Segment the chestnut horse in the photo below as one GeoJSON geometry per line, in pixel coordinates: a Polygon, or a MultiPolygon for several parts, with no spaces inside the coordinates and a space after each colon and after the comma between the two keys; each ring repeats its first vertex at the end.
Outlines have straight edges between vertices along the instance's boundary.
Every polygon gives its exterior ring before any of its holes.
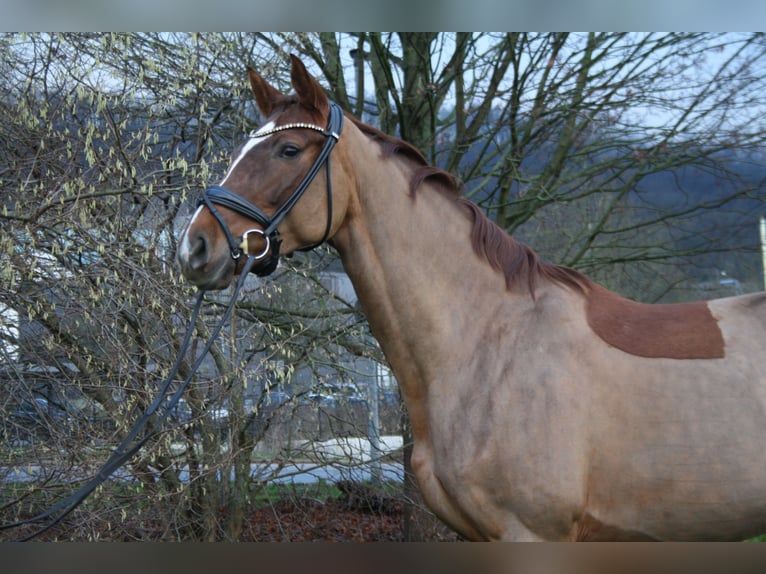
{"type": "Polygon", "coordinates": [[[208,189],[180,239],[178,260],[184,276],[202,289],[223,289],[242,268],[240,251],[257,258],[259,275],[272,271],[280,254],[311,247],[326,239],[338,251],[372,329],[395,374],[412,421],[414,442],[412,465],[423,496],[434,513],[467,538],[482,540],[736,540],[766,532],[766,366],[761,349],[766,335],[766,294],[673,305],[637,304],[609,291],[571,269],[542,262],[533,251],[503,232],[473,204],[460,197],[452,175],[428,165],[420,151],[339,111],[298,59],[292,57],[293,96],[280,93],[253,70],[248,71],[256,101],[267,122],[238,149],[222,182],[208,189]]]}

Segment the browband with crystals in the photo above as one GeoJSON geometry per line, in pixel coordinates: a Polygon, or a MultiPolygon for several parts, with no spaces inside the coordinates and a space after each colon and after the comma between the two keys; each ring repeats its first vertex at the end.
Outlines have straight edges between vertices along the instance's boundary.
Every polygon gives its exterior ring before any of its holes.
{"type": "Polygon", "coordinates": [[[298,123],[291,123],[278,126],[262,132],[255,130],[251,131],[248,137],[251,138],[259,138],[274,134],[275,133],[291,129],[310,129],[331,137],[338,140],[340,135],[334,132],[330,132],[316,125],[307,123],[300,122],[298,123]]]}

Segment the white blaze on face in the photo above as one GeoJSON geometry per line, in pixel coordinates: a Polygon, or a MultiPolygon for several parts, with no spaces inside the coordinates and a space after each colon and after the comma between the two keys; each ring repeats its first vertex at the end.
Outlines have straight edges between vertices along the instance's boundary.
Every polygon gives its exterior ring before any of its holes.
{"type": "Polygon", "coordinates": [[[220,185],[223,186],[238,164],[253,148],[267,139],[271,134],[264,136],[259,136],[259,134],[271,131],[275,126],[274,122],[269,122],[262,126],[256,133],[249,137],[248,141],[243,145],[239,153],[230,166],[220,185]]]}
{"type": "Polygon", "coordinates": [[[191,227],[201,211],[204,206],[200,205],[197,209],[188,223],[185,228],[180,242],[179,251],[180,258],[185,261],[188,261],[190,254],[191,249],[190,242],[188,238],[188,231],[191,227]]]}
{"type": "MultiPolygon", "coordinates": [[[[267,139],[271,134],[258,136],[272,130],[275,126],[274,122],[268,122],[259,129],[256,133],[249,137],[248,141],[242,146],[239,153],[233,161],[223,179],[219,185],[223,186],[238,164],[253,148],[267,139]]],[[[200,205],[195,212],[184,230],[180,243],[179,250],[180,257],[184,260],[188,260],[191,251],[191,247],[188,235],[188,231],[192,226],[204,206],[200,205]]]]}

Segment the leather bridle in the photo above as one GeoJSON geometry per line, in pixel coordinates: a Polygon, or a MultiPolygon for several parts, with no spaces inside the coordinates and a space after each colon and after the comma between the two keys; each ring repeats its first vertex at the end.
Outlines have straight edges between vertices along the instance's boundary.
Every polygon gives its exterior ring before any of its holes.
{"type": "Polygon", "coordinates": [[[309,129],[320,132],[327,138],[323,147],[307,174],[288,198],[270,217],[259,208],[241,196],[220,185],[211,186],[204,191],[198,205],[206,206],[222,228],[230,247],[231,258],[238,260],[243,253],[255,259],[257,264],[252,267],[252,272],[259,276],[270,275],[277,267],[281,242],[279,235],[278,226],[302,196],[323,165],[326,167],[328,215],[326,228],[322,239],[316,244],[300,249],[304,251],[312,249],[323,243],[330,234],[332,222],[332,189],[329,157],[342,132],[344,116],[341,106],[331,101],[327,129],[312,124],[304,123],[294,123],[277,126],[264,132],[252,132],[249,137],[262,137],[290,129],[309,129]],[[263,229],[255,228],[246,231],[238,240],[233,234],[215,205],[224,206],[260,225],[263,229]],[[259,254],[251,255],[248,249],[248,237],[252,234],[263,236],[266,245],[259,254]]]}

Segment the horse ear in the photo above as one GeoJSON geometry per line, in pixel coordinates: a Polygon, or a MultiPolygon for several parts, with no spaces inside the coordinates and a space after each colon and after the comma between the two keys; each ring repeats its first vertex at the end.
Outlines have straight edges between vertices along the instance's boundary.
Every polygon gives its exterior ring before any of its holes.
{"type": "Polygon", "coordinates": [[[263,116],[267,118],[271,115],[277,100],[281,98],[282,94],[265,80],[252,68],[248,66],[248,73],[251,86],[257,104],[263,116]]]}
{"type": "Polygon", "coordinates": [[[292,68],[291,77],[293,86],[299,98],[301,104],[310,109],[314,109],[320,111],[326,115],[329,111],[329,101],[324,91],[317,81],[309,74],[301,60],[291,53],[292,68]]]}

